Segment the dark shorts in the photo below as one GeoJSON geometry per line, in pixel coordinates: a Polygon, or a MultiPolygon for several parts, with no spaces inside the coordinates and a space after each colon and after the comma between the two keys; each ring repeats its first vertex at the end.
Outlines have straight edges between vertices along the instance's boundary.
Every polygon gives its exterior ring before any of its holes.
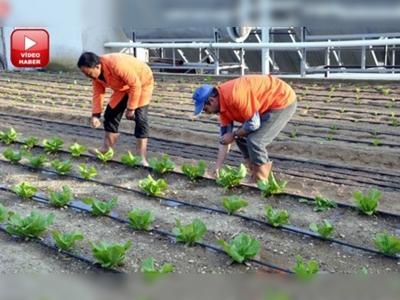
{"type": "MultiPolygon", "coordinates": [[[[104,116],[104,130],[107,132],[118,133],[119,124],[122,118],[127,107],[128,95],[125,95],[123,99],[119,102],[115,108],[112,108],[108,105],[105,111],[104,116]]],[[[148,116],[148,105],[137,108],[135,111],[135,129],[134,134],[136,138],[148,138],[149,134],[148,116]]]]}
{"type": "Polygon", "coordinates": [[[257,165],[263,165],[269,162],[268,152],[266,148],[282,130],[295,113],[297,106],[297,100],[283,109],[277,110],[270,110],[261,115],[261,124],[260,128],[252,132],[245,138],[236,139],[236,143],[243,155],[244,159],[250,158],[251,163],[257,165]]]}

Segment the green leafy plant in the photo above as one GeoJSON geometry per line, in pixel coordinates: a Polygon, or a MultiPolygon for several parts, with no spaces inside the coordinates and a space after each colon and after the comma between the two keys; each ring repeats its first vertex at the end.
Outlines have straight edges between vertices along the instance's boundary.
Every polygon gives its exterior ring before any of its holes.
{"type": "Polygon", "coordinates": [[[400,239],[393,235],[388,235],[386,231],[381,232],[383,233],[377,233],[376,236],[376,240],[374,243],[379,249],[380,252],[390,255],[395,255],[400,252],[400,239]]]}
{"type": "Polygon", "coordinates": [[[346,109],[343,107],[340,108],[340,113],[345,113],[346,109]]]}
{"type": "Polygon", "coordinates": [[[88,180],[94,178],[98,173],[94,166],[89,167],[85,165],[80,165],[78,166],[81,176],[88,180]]]}
{"type": "Polygon", "coordinates": [[[20,134],[16,132],[12,126],[9,131],[6,132],[0,131],[0,138],[4,143],[8,145],[17,140],[17,136],[20,134]]]}
{"type": "Polygon", "coordinates": [[[326,238],[330,237],[333,234],[334,228],[330,223],[329,221],[324,219],[323,222],[323,224],[324,225],[320,226],[315,223],[311,223],[309,227],[311,231],[317,232],[318,233],[322,236],[326,238]]]}
{"type": "Polygon", "coordinates": [[[296,138],[297,137],[297,133],[295,132],[291,132],[290,134],[290,138],[296,138]]]}
{"type": "Polygon", "coordinates": [[[47,154],[53,153],[59,151],[64,143],[61,139],[57,137],[53,137],[52,140],[43,139],[42,143],[44,147],[43,151],[44,150],[47,154]]]}
{"type": "Polygon", "coordinates": [[[333,125],[332,127],[331,125],[331,129],[335,131],[337,131],[339,129],[337,125],[333,125]]]}
{"type": "Polygon", "coordinates": [[[6,210],[4,206],[0,203],[0,224],[3,223],[8,220],[8,219],[12,214],[13,216],[13,213],[9,211],[6,210]]]}
{"type": "Polygon", "coordinates": [[[59,159],[53,159],[55,160],[51,161],[51,165],[55,170],[58,173],[63,175],[71,171],[73,167],[72,164],[73,163],[69,160],[67,160],[62,162],[61,163],[59,159]]]}
{"type": "Polygon", "coordinates": [[[26,149],[32,149],[38,142],[39,141],[38,138],[32,137],[24,139],[23,144],[24,142],[24,144],[23,148],[26,149]]]}
{"type": "Polygon", "coordinates": [[[284,225],[288,225],[289,223],[290,214],[285,210],[278,211],[273,209],[270,205],[266,205],[265,208],[267,221],[275,227],[281,226],[284,225]]]}
{"type": "Polygon", "coordinates": [[[219,176],[216,180],[216,182],[224,187],[224,190],[234,187],[240,184],[240,181],[245,178],[246,174],[246,168],[244,164],[240,164],[239,169],[237,170],[232,167],[228,166],[227,166],[219,171],[219,176]]]}
{"type": "Polygon", "coordinates": [[[355,93],[360,93],[361,89],[359,88],[355,88],[354,92],[355,90],[355,93]]]}
{"type": "Polygon", "coordinates": [[[380,146],[381,144],[380,140],[379,139],[375,139],[372,143],[373,146],[380,146]]]}
{"type": "Polygon", "coordinates": [[[113,148],[109,147],[108,151],[104,153],[103,153],[96,149],[96,157],[101,160],[101,161],[106,162],[112,159],[114,155],[114,151],[113,148]]]}
{"type": "Polygon", "coordinates": [[[46,218],[40,211],[33,210],[28,217],[23,218],[18,214],[13,214],[9,219],[7,223],[6,231],[11,234],[21,236],[37,238],[45,231],[46,231],[47,227],[53,223],[55,217],[54,213],[50,213],[46,218]]]}
{"type": "Polygon", "coordinates": [[[277,182],[272,171],[269,174],[269,181],[261,179],[257,183],[258,188],[261,190],[261,196],[264,197],[268,195],[279,194],[283,193],[282,190],[287,185],[287,181],[283,181],[280,183],[277,182]]]}
{"type": "Polygon", "coordinates": [[[399,120],[393,120],[392,122],[392,126],[397,127],[399,124],[399,120]]]}
{"type": "Polygon", "coordinates": [[[143,276],[147,279],[145,280],[153,281],[161,275],[167,274],[170,273],[174,271],[174,267],[173,265],[168,263],[164,264],[161,268],[157,269],[155,267],[155,262],[153,258],[149,257],[142,262],[141,269],[141,273],[145,275],[143,276]]]}
{"type": "Polygon", "coordinates": [[[181,169],[184,174],[188,176],[190,180],[194,180],[194,179],[202,177],[205,173],[206,166],[205,162],[201,160],[200,162],[199,160],[198,166],[192,166],[188,164],[183,164],[181,169]]]}
{"type": "Polygon", "coordinates": [[[366,214],[371,215],[377,210],[379,201],[381,196],[381,192],[377,189],[374,189],[374,188],[369,191],[369,195],[364,195],[362,191],[357,191],[352,195],[359,210],[360,210],[366,214]]]}
{"type": "Polygon", "coordinates": [[[334,137],[333,134],[329,134],[327,138],[325,138],[329,141],[332,141],[334,137]]]}
{"type": "Polygon", "coordinates": [[[162,179],[154,180],[152,176],[149,174],[146,178],[139,181],[139,184],[142,190],[146,191],[147,196],[160,196],[164,195],[163,189],[164,190],[168,188],[168,184],[162,179]]]}
{"type": "Polygon", "coordinates": [[[131,167],[133,167],[135,166],[142,161],[142,158],[139,156],[134,156],[129,150],[125,156],[124,154],[121,158],[121,161],[122,163],[131,167]]]}
{"type": "Polygon", "coordinates": [[[71,153],[72,156],[77,157],[81,156],[86,150],[87,152],[87,147],[84,146],[77,143],[75,143],[68,148],[71,153]]]}
{"type": "Polygon", "coordinates": [[[73,198],[72,192],[70,188],[67,186],[62,186],[62,192],[56,192],[49,189],[47,189],[48,194],[49,192],[49,197],[45,198],[56,207],[63,207],[69,203],[73,198]]]}
{"type": "Polygon", "coordinates": [[[108,214],[111,212],[112,208],[114,208],[117,202],[117,198],[113,197],[110,201],[107,202],[103,202],[95,198],[88,197],[83,199],[82,198],[82,202],[86,204],[91,205],[92,211],[91,211],[93,215],[99,216],[103,216],[108,214]]]}
{"type": "Polygon", "coordinates": [[[241,263],[248,259],[252,258],[256,256],[261,247],[260,242],[256,239],[249,236],[245,234],[238,234],[228,245],[223,239],[217,241],[222,246],[232,259],[237,262],[241,263]]]}
{"type": "Polygon", "coordinates": [[[227,209],[229,213],[230,214],[234,213],[243,208],[248,206],[248,202],[242,199],[240,199],[237,195],[233,195],[231,196],[222,198],[221,202],[225,209],[227,209]]]}
{"type": "Polygon", "coordinates": [[[97,245],[90,241],[89,242],[90,246],[91,244],[93,257],[100,263],[103,268],[108,268],[124,264],[125,255],[127,250],[131,247],[132,243],[131,241],[127,241],[124,245],[120,244],[108,244],[102,241],[97,245]]]}
{"type": "Polygon", "coordinates": [[[23,153],[21,152],[14,152],[14,150],[10,148],[2,152],[4,157],[8,160],[13,163],[17,163],[22,159],[23,155],[23,153]]]}
{"type": "Polygon", "coordinates": [[[161,174],[172,171],[174,170],[175,164],[170,160],[168,155],[163,155],[163,156],[160,162],[159,162],[157,158],[154,157],[149,160],[149,164],[152,169],[157,172],[161,174]]]}
{"type": "Polygon", "coordinates": [[[23,198],[32,198],[38,190],[37,188],[29,184],[28,182],[24,181],[23,182],[17,185],[12,186],[11,190],[13,191],[19,196],[23,198]]]}
{"type": "Polygon", "coordinates": [[[200,219],[196,219],[191,223],[185,226],[182,225],[180,220],[177,219],[176,222],[178,226],[178,227],[173,228],[172,233],[177,236],[176,237],[177,242],[180,242],[185,243],[185,247],[191,246],[192,245],[196,242],[200,242],[202,237],[203,237],[207,230],[205,225],[200,219]]]}
{"type": "Polygon", "coordinates": [[[318,273],[319,269],[319,267],[318,263],[314,260],[309,261],[307,265],[303,263],[303,259],[301,255],[297,255],[297,265],[294,267],[292,269],[298,277],[305,279],[308,279],[314,276],[318,273]]]}
{"type": "Polygon", "coordinates": [[[36,168],[42,168],[47,161],[46,155],[42,154],[35,157],[33,156],[28,156],[27,158],[28,160],[30,165],[36,168]]]}
{"type": "Polygon", "coordinates": [[[300,199],[299,202],[304,203],[310,204],[316,206],[312,209],[315,211],[325,211],[330,209],[331,208],[337,208],[337,203],[327,198],[325,198],[321,196],[316,196],[315,199],[315,201],[304,199],[300,199]]]}
{"type": "Polygon", "coordinates": [[[78,230],[74,230],[73,232],[61,234],[59,231],[55,230],[52,231],[52,236],[54,239],[57,247],[61,250],[73,250],[74,244],[75,246],[76,241],[81,240],[83,240],[84,237],[82,233],[78,230]]]}
{"type": "Polygon", "coordinates": [[[150,223],[154,222],[155,218],[154,214],[149,210],[148,210],[135,209],[128,213],[128,219],[130,226],[137,230],[151,230],[150,223]]]}

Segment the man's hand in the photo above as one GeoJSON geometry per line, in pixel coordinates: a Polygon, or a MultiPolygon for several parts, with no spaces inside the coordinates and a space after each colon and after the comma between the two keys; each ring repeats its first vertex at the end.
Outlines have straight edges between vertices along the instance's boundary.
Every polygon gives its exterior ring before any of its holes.
{"type": "Polygon", "coordinates": [[[135,118],[135,110],[126,109],[125,115],[126,119],[130,120],[134,120],[135,118]]]}
{"type": "Polygon", "coordinates": [[[96,117],[92,117],[91,120],[91,124],[92,128],[96,128],[100,127],[101,123],[100,119],[96,117]]]}
{"type": "Polygon", "coordinates": [[[227,133],[221,137],[220,142],[224,145],[228,145],[232,143],[235,139],[233,133],[227,133]]]}

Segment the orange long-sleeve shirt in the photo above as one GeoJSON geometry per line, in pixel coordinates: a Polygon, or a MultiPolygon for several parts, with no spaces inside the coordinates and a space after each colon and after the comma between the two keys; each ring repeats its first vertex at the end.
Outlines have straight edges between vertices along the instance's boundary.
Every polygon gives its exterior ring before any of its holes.
{"type": "Polygon", "coordinates": [[[113,53],[100,56],[101,62],[102,74],[106,82],[99,79],[92,80],[93,92],[93,100],[92,113],[97,114],[101,113],[103,109],[104,98],[106,88],[111,88],[113,92],[108,103],[113,108],[121,101],[125,94],[129,95],[127,107],[129,109],[134,109],[149,104],[154,86],[154,81],[152,72],[147,64],[130,55],[122,53],[113,53]]]}
{"type": "Polygon", "coordinates": [[[220,109],[219,113],[221,126],[226,126],[230,124],[234,121],[243,123],[251,118],[258,111],[260,115],[268,110],[275,109],[282,109],[294,102],[296,98],[295,92],[288,84],[276,77],[269,75],[247,75],[227,82],[222,84],[217,87],[219,93],[220,109]]]}

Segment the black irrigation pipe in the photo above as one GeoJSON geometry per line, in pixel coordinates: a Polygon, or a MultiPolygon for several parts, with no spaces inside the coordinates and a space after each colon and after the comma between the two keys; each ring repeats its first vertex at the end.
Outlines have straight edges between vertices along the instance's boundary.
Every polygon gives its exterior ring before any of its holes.
{"type": "MultiPolygon", "coordinates": [[[[269,263],[253,259],[249,260],[262,266],[269,267],[269,268],[285,272],[290,274],[294,274],[294,272],[288,269],[283,268],[269,263]]],[[[226,251],[218,247],[207,244],[200,242],[195,242],[195,244],[207,249],[210,249],[222,254],[229,255],[226,251]]],[[[153,232],[171,238],[176,239],[177,236],[167,231],[162,230],[158,229],[153,229],[148,232],[153,232]]],[[[37,202],[49,205],[51,203],[44,198],[36,195],[31,198],[37,202]]],[[[66,206],[80,211],[85,212],[91,213],[91,210],[87,209],[71,204],[67,204],[66,206]]],[[[107,217],[114,220],[125,224],[129,224],[129,221],[110,215],[104,215],[107,217]]],[[[9,192],[13,192],[11,189],[1,186],[0,185],[0,190],[9,192]]],[[[43,244],[53,249],[57,250],[59,249],[55,247],[47,244],[43,244]]],[[[116,273],[121,271],[110,269],[116,273]]],[[[85,262],[91,262],[89,259],[85,262]]]]}
{"type": "MultiPolygon", "coordinates": [[[[99,267],[97,268],[104,270],[112,272],[110,273],[121,274],[126,274],[125,272],[112,268],[103,268],[98,265],[95,261],[89,259],[77,254],[75,254],[69,251],[63,250],[60,249],[53,245],[47,243],[37,238],[29,238],[30,241],[33,241],[38,244],[48,248],[58,253],[60,253],[66,255],[70,257],[84,262],[92,266],[99,267]]],[[[10,234],[6,230],[3,226],[0,226],[0,231],[1,231],[5,233],[14,237],[14,235],[10,234]]],[[[22,236],[15,236],[21,240],[22,236]]],[[[3,189],[2,186],[0,189],[3,189]]]]}
{"type": "MultiPolygon", "coordinates": [[[[234,216],[250,222],[252,222],[276,229],[280,229],[299,234],[342,245],[367,252],[373,253],[379,255],[394,259],[399,259],[399,257],[385,254],[375,250],[359,246],[335,239],[327,238],[318,235],[293,226],[284,226],[274,227],[273,225],[261,220],[239,214],[230,214],[226,211],[210,207],[189,203],[175,199],[158,196],[153,196],[154,198],[174,203],[180,204],[185,206],[207,211],[215,212],[221,214],[234,216]]],[[[96,183],[105,186],[107,186],[134,193],[147,197],[147,193],[113,184],[92,179],[90,182],[96,183]]],[[[282,196],[289,196],[300,199],[315,201],[315,198],[293,194],[283,193],[282,196]]],[[[83,181],[88,181],[81,177],[73,175],[65,174],[64,176],[83,181]]],[[[400,215],[389,213],[379,211],[379,214],[399,218],[400,215]]],[[[355,209],[355,206],[337,203],[339,207],[343,207],[355,209]]],[[[54,171],[50,171],[38,168],[34,169],[42,170],[61,176],[61,175],[54,171]]],[[[8,190],[10,189],[2,188],[0,185],[0,189],[8,190]]],[[[20,164],[22,166],[26,166],[21,164],[20,164]]]]}

